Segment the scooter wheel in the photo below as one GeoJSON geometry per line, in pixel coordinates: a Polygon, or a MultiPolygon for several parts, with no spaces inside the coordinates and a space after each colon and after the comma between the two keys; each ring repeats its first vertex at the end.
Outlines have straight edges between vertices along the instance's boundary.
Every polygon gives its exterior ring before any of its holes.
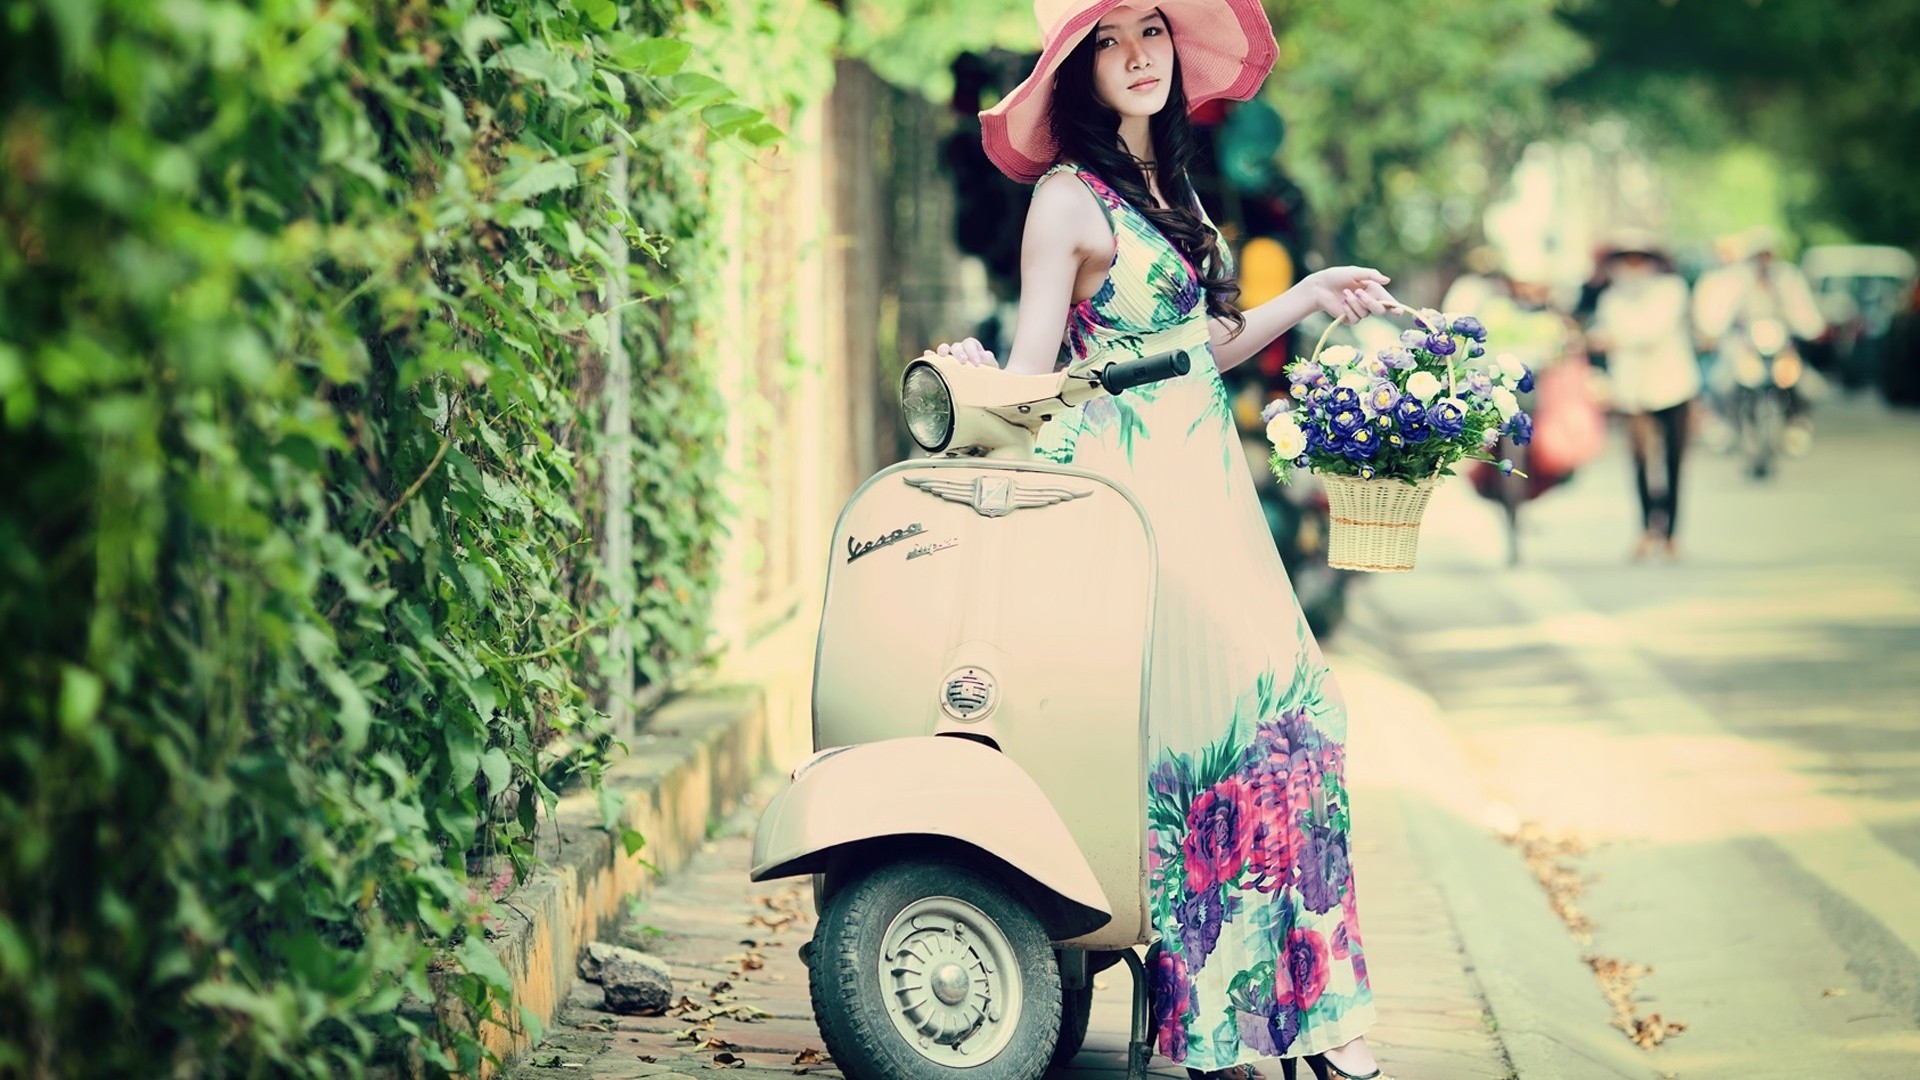
{"type": "Polygon", "coordinates": [[[1062,996],[1056,959],[1045,929],[1011,888],[976,867],[948,860],[912,860],[885,864],[843,884],[828,898],[817,925],[808,977],[813,1009],[829,1054],[849,1080],[1038,1080],[1049,1066],[1060,1033],[1062,996]]]}

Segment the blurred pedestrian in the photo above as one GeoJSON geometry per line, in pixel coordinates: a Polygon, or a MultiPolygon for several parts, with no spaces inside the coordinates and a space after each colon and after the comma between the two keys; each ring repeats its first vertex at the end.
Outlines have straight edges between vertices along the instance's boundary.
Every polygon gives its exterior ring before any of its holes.
{"type": "Polygon", "coordinates": [[[1688,440],[1690,408],[1702,385],[1694,351],[1689,290],[1656,240],[1643,233],[1622,233],[1600,261],[1606,287],[1600,292],[1589,336],[1593,347],[1606,353],[1613,407],[1626,417],[1634,461],[1635,482],[1641,508],[1641,534],[1632,553],[1637,560],[1662,547],[1670,558],[1678,553],[1675,540],[1682,464],[1688,440]],[[1664,464],[1664,483],[1655,484],[1655,452],[1664,464]]]}

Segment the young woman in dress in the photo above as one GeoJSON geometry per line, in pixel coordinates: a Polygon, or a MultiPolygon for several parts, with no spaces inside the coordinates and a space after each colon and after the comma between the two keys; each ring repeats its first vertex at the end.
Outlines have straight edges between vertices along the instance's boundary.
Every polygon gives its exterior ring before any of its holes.
{"type": "MultiPolygon", "coordinates": [[[[1006,368],[1022,374],[1185,349],[1195,358],[1189,374],[1073,409],[1043,428],[1037,454],[1116,477],[1144,504],[1154,524],[1162,563],[1149,724],[1150,903],[1159,943],[1149,960],[1157,1050],[1198,1077],[1257,1079],[1256,1061],[1279,1057],[1288,1076],[1303,1057],[1318,1076],[1384,1079],[1361,1036],[1375,1017],[1358,922],[1344,767],[1345,704],[1302,615],[1258,504],[1220,377],[1317,309],[1350,322],[1398,307],[1378,270],[1348,266],[1316,272],[1268,303],[1239,312],[1229,251],[1198,203],[1187,172],[1193,145],[1187,110],[1215,98],[1249,99],[1270,71],[1278,49],[1258,0],[1037,0],[1045,47],[1032,75],[981,117],[987,153],[1014,180],[1037,184],[1024,232],[1018,322],[1006,368]]],[[[936,350],[982,364],[997,361],[971,338],[936,350]]]]}

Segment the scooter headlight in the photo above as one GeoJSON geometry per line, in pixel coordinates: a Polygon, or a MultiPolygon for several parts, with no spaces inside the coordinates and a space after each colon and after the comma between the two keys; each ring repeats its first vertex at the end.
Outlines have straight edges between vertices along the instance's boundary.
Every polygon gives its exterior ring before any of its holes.
{"type": "Polygon", "coordinates": [[[1786,327],[1779,321],[1772,319],[1756,319],[1751,328],[1750,335],[1754,346],[1763,353],[1770,356],[1783,350],[1787,343],[1786,327]]]}
{"type": "Polygon", "coordinates": [[[903,375],[902,394],[903,411],[909,434],[921,448],[931,453],[939,453],[947,447],[954,432],[954,409],[952,396],[945,380],[934,366],[924,361],[914,361],[903,375]]]}

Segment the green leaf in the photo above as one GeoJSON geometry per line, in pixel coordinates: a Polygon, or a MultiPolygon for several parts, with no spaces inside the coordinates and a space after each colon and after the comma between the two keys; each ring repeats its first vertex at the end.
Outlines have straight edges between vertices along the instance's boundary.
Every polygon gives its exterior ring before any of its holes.
{"type": "Polygon", "coordinates": [[[632,857],[638,854],[646,845],[645,837],[637,830],[630,828],[622,828],[620,835],[621,842],[626,855],[632,857]]]}
{"type": "Polygon", "coordinates": [[[342,749],[349,754],[357,754],[365,747],[372,721],[372,716],[365,697],[360,688],[341,670],[333,669],[321,673],[321,680],[337,699],[339,707],[335,717],[343,731],[342,749]]]}
{"type": "Polygon", "coordinates": [[[680,72],[691,55],[693,48],[686,42],[657,37],[653,38],[630,38],[613,46],[609,51],[609,57],[618,65],[637,74],[654,77],[672,76],[680,72]]]}
{"type": "Polygon", "coordinates": [[[602,30],[611,29],[618,18],[618,7],[612,0],[573,0],[573,6],[584,14],[602,30]]]}
{"type": "Polygon", "coordinates": [[[90,671],[73,665],[66,665],[61,668],[62,683],[59,718],[62,731],[69,735],[78,735],[92,723],[101,705],[104,693],[104,685],[97,675],[90,671]]]}
{"type": "Polygon", "coordinates": [[[577,181],[577,172],[572,164],[564,160],[547,159],[535,163],[523,170],[503,178],[504,184],[497,197],[502,202],[523,201],[549,192],[573,187],[577,181]]]}
{"type": "Polygon", "coordinates": [[[511,976],[500,960],[484,943],[473,936],[468,936],[455,950],[455,957],[466,971],[478,977],[496,990],[511,994],[513,987],[511,976]]]}
{"type": "Polygon", "coordinates": [[[505,752],[499,747],[488,748],[480,762],[480,769],[487,781],[487,790],[490,794],[497,795],[507,789],[512,773],[511,764],[505,752]]]}

